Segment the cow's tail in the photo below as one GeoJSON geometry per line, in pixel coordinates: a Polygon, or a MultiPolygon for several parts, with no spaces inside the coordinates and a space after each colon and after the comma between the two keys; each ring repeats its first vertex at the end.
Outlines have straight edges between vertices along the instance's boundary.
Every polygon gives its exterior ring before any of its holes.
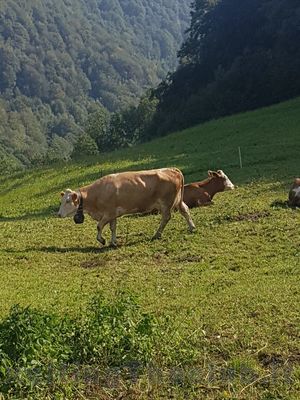
{"type": "Polygon", "coordinates": [[[180,180],[179,185],[179,189],[176,195],[176,196],[173,207],[178,210],[179,209],[180,209],[183,202],[184,188],[184,177],[182,171],[176,168],[173,169],[178,173],[180,180]]]}
{"type": "Polygon", "coordinates": [[[192,219],[190,215],[188,206],[185,204],[183,199],[184,193],[184,177],[181,171],[177,170],[179,172],[180,176],[180,190],[178,191],[176,204],[175,206],[179,211],[181,215],[185,218],[188,224],[190,232],[194,231],[195,227],[195,226],[192,219]]]}

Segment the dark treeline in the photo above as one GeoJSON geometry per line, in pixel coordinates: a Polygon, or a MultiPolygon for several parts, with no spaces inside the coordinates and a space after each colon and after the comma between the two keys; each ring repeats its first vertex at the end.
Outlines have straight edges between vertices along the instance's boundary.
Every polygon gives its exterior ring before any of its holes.
{"type": "MultiPolygon", "coordinates": [[[[70,158],[74,152],[96,152],[112,148],[116,142],[116,132],[121,125],[119,146],[132,143],[139,133],[139,129],[131,126],[131,140],[125,131],[126,115],[120,119],[120,115],[109,114],[135,104],[146,88],[156,86],[177,63],[176,55],[189,21],[190,0],[152,0],[76,0],[6,0],[0,2],[0,162],[2,171],[42,162],[70,158]],[[105,123],[97,133],[92,133],[91,127],[95,125],[97,116],[105,123]]],[[[142,104],[136,112],[136,120],[141,109],[142,104]]]]}
{"type": "Polygon", "coordinates": [[[192,5],[192,19],[187,38],[179,52],[180,65],[157,89],[158,106],[152,129],[158,135],[214,118],[256,108],[300,95],[300,2],[296,0],[195,0],[192,5]]]}

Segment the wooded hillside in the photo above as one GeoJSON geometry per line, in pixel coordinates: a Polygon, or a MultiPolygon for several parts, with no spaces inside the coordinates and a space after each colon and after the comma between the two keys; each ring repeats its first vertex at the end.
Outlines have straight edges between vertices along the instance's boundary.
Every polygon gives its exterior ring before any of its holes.
{"type": "Polygon", "coordinates": [[[128,0],[25,0],[8,0],[0,3],[0,163],[8,168],[13,168],[19,165],[28,165],[46,158],[47,160],[68,158],[73,150],[73,146],[89,113],[104,107],[110,111],[114,111],[125,105],[136,102],[146,88],[157,84],[176,63],[176,55],[183,38],[183,32],[188,27],[190,1],[128,0]]]}

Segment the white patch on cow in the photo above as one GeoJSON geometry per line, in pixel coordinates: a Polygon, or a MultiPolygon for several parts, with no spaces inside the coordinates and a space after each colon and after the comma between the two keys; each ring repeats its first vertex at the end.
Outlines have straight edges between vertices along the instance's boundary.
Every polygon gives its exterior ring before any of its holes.
{"type": "Polygon", "coordinates": [[[232,190],[234,189],[234,185],[230,180],[226,174],[221,170],[218,170],[218,172],[222,177],[223,179],[224,177],[225,183],[225,190],[232,190]]]}
{"type": "Polygon", "coordinates": [[[300,186],[296,188],[295,187],[292,191],[295,193],[295,197],[300,197],[300,186]]]}

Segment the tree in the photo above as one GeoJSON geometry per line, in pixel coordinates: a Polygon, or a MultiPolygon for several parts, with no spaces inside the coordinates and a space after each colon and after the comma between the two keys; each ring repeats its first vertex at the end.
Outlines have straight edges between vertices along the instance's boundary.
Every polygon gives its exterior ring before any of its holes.
{"type": "Polygon", "coordinates": [[[92,138],[97,145],[98,149],[102,152],[105,148],[106,138],[108,133],[108,129],[110,120],[110,115],[108,111],[100,105],[95,105],[93,111],[89,115],[87,121],[85,125],[85,131],[88,136],[92,138]]]}
{"type": "Polygon", "coordinates": [[[99,153],[97,145],[94,139],[90,137],[87,133],[83,133],[78,136],[76,143],[75,143],[72,155],[75,157],[79,157],[87,155],[96,155],[99,153]]]}
{"type": "Polygon", "coordinates": [[[47,155],[47,161],[50,162],[56,162],[61,160],[65,161],[69,161],[71,159],[71,155],[73,151],[73,146],[65,139],[55,134],[52,139],[49,148],[47,155]]]}

